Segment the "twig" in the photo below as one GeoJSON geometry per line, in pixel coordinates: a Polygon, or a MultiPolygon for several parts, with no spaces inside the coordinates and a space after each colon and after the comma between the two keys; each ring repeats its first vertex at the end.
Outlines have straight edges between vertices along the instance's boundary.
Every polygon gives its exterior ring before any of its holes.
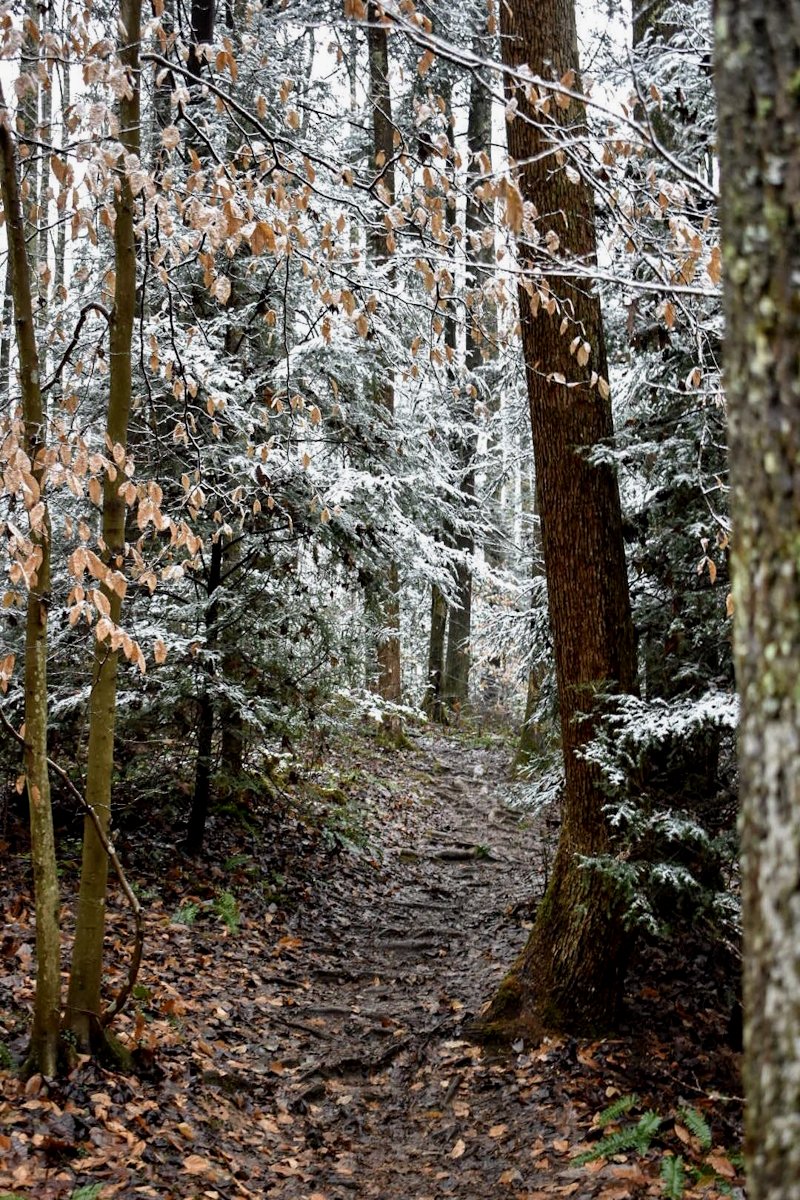
{"type": "MultiPolygon", "coordinates": [[[[100,843],[114,869],[123,892],[132,910],[135,927],[135,935],[127,979],[110,1004],[100,1016],[100,1026],[107,1027],[125,1006],[134,988],[141,964],[144,944],[144,923],[141,906],[128,881],[115,849],[103,829],[95,809],[88,803],[62,767],[48,757],[47,764],[56,774],[91,822],[100,843]]],[[[0,707],[0,720],[8,732],[24,748],[28,748],[25,740],[8,719],[4,711],[0,707]]]]}
{"type": "Polygon", "coordinates": [[[81,309],[78,321],[69,344],[59,364],[54,371],[52,376],[42,385],[41,390],[43,394],[50,390],[58,380],[70,357],[77,344],[81,330],[90,312],[95,311],[103,315],[109,325],[111,321],[111,314],[105,306],[98,302],[90,302],[81,309]]]}

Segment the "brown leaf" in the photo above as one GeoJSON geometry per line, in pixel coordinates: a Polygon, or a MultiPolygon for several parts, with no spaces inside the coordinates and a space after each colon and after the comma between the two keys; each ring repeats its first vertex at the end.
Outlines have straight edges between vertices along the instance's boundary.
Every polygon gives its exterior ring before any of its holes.
{"type": "Polygon", "coordinates": [[[708,1154],[706,1161],[718,1174],[728,1179],[736,1178],[736,1171],[727,1156],[721,1151],[714,1151],[708,1154]]]}
{"type": "Polygon", "coordinates": [[[459,1159],[464,1153],[466,1148],[466,1144],[462,1138],[459,1138],[451,1150],[450,1157],[454,1159],[459,1159]]]}
{"type": "Polygon", "coordinates": [[[186,1172],[191,1175],[200,1175],[212,1173],[214,1169],[212,1163],[207,1159],[199,1155],[193,1154],[183,1160],[183,1167],[186,1172]]]}

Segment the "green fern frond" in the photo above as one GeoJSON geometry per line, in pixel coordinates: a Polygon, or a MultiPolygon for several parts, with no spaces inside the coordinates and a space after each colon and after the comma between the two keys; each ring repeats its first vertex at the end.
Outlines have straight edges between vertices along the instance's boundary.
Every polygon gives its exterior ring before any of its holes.
{"type": "Polygon", "coordinates": [[[586,1151],[574,1159],[575,1165],[583,1165],[601,1158],[610,1158],[619,1153],[633,1149],[643,1154],[648,1148],[662,1121],[658,1114],[647,1112],[636,1125],[630,1125],[601,1139],[592,1150],[586,1151]]]}
{"type": "Polygon", "coordinates": [[[666,1200],[682,1200],[686,1182],[686,1172],[683,1158],[679,1155],[666,1155],[662,1160],[660,1173],[662,1184],[662,1193],[666,1200]]]}
{"type": "Polygon", "coordinates": [[[600,1113],[595,1119],[595,1123],[600,1127],[604,1129],[634,1108],[638,1106],[639,1102],[639,1096],[634,1093],[623,1096],[600,1113]]]}
{"type": "Polygon", "coordinates": [[[693,1136],[697,1138],[703,1150],[710,1150],[712,1143],[712,1132],[704,1116],[696,1109],[686,1105],[679,1110],[680,1119],[693,1136]]]}
{"type": "Polygon", "coordinates": [[[636,1137],[635,1147],[642,1152],[646,1151],[665,1119],[651,1109],[644,1113],[635,1127],[636,1137]]]}

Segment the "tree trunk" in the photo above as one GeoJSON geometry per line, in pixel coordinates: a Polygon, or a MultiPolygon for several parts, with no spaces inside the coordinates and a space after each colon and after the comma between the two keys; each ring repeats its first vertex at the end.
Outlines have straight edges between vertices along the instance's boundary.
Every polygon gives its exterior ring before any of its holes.
{"type": "MultiPolygon", "coordinates": [[[[241,777],[244,767],[244,756],[246,741],[246,731],[244,715],[239,706],[224,697],[220,707],[220,765],[229,789],[241,777]]],[[[222,672],[227,685],[236,684],[241,686],[242,672],[241,640],[245,633],[239,620],[234,625],[226,618],[220,636],[222,647],[222,672]]],[[[241,571],[241,539],[236,539],[225,544],[223,555],[224,578],[230,593],[231,588],[235,589],[235,583],[231,583],[231,578],[241,571]]]]}
{"type": "MultiPolygon", "coordinates": [[[[81,1052],[94,1052],[106,1048],[101,1021],[101,987],[108,867],[108,857],[88,816],[84,823],[82,866],[66,1021],[81,1052]]],[[[119,465],[123,460],[127,444],[132,388],[132,340],[136,303],[136,274],[135,203],[126,169],[120,159],[115,185],[114,257],[116,274],[114,304],[110,326],[110,354],[109,398],[106,429],[109,456],[119,465]]],[[[118,665],[118,652],[111,647],[110,637],[95,641],[92,691],[90,698],[86,801],[94,810],[105,833],[109,832],[118,665]]],[[[124,587],[126,505],[119,493],[120,473],[114,466],[106,470],[103,493],[102,535],[109,574],[102,585],[111,624],[119,625],[124,587]]],[[[118,54],[128,73],[130,92],[119,100],[120,139],[126,155],[140,155],[140,93],[139,50],[142,0],[122,0],[120,8],[122,43],[118,54]]]]}
{"type": "Polygon", "coordinates": [[[531,667],[528,678],[525,713],[521,731],[512,767],[512,777],[524,776],[531,763],[539,756],[543,754],[546,748],[546,733],[533,719],[539,699],[542,681],[540,670],[535,667],[531,667]]]}
{"type": "MultiPolygon", "coordinates": [[[[368,39],[370,102],[372,111],[374,170],[382,172],[379,188],[386,203],[393,204],[395,196],[394,145],[394,131],[389,84],[389,68],[387,26],[381,23],[378,5],[370,3],[368,9],[368,39]]],[[[399,574],[397,562],[390,562],[384,583],[384,596],[380,605],[381,629],[376,650],[377,666],[377,690],[382,699],[399,702],[402,694],[399,628],[400,619],[399,598],[399,574]]],[[[376,400],[393,416],[394,412],[394,384],[389,364],[381,363],[375,379],[376,400]]],[[[382,226],[371,232],[372,254],[377,266],[389,260],[389,249],[382,226]]],[[[386,280],[392,281],[393,273],[390,269],[386,280]]]]}
{"type": "Polygon", "coordinates": [[[423,710],[431,720],[441,724],[444,718],[442,698],[442,690],[446,626],[447,620],[447,603],[441,590],[435,583],[431,585],[431,611],[426,689],[422,704],[423,710]]]}
{"type": "MultiPolygon", "coordinates": [[[[537,494],[555,654],[565,772],[564,819],[552,877],[528,942],[494,1000],[482,1026],[485,1034],[501,1036],[522,1028],[531,1033],[544,1027],[588,1033],[609,1026],[616,1016],[624,972],[627,941],[619,898],[603,876],[580,865],[579,857],[604,854],[609,844],[597,771],[580,757],[581,748],[592,738],[601,710],[600,695],[614,689],[632,690],[636,680],[635,644],[630,610],[617,481],[611,468],[589,464],[585,450],[613,436],[600,305],[590,285],[554,278],[549,291],[523,280],[519,299],[537,481],[537,494]],[[575,336],[585,348],[586,362],[570,352],[575,336]]],[[[535,206],[543,246],[550,231],[557,236],[561,261],[591,264],[595,257],[593,196],[583,182],[571,183],[556,158],[559,127],[580,122],[581,110],[573,101],[565,111],[549,100],[549,115],[535,111],[523,88],[508,87],[518,103],[517,115],[508,125],[509,151],[520,167],[517,178],[524,199],[535,206]]],[[[560,77],[579,66],[573,0],[518,0],[501,6],[503,60],[509,68],[528,64],[535,75],[560,77]]],[[[524,260],[535,252],[520,230],[520,257],[524,260]]]]}
{"type": "Polygon", "coordinates": [[[204,60],[198,54],[198,47],[213,43],[215,19],[215,0],[192,0],[191,7],[191,31],[188,62],[187,66],[193,75],[200,77],[204,60]]]}
{"type": "MultiPolygon", "coordinates": [[[[461,432],[455,449],[460,471],[460,487],[466,515],[470,521],[474,514],[475,494],[475,456],[477,448],[475,425],[476,373],[483,361],[482,334],[480,323],[475,316],[481,282],[481,268],[487,269],[493,258],[493,246],[484,247],[480,240],[486,221],[483,205],[474,193],[475,183],[490,165],[491,129],[491,95],[477,74],[472,79],[467,136],[468,163],[466,216],[467,252],[472,274],[473,302],[468,312],[466,363],[467,384],[458,391],[456,419],[461,432]]],[[[456,604],[450,609],[444,691],[448,704],[463,710],[468,703],[471,654],[472,569],[469,561],[474,551],[474,541],[471,529],[467,528],[454,536],[455,547],[463,555],[456,572],[456,604]]]]}
{"type": "Polygon", "coordinates": [[[0,333],[0,396],[4,405],[8,402],[10,391],[10,375],[11,345],[13,337],[13,314],[14,310],[11,277],[11,270],[7,264],[5,276],[2,305],[2,329],[0,333]]]}
{"type": "MultiPolygon", "coordinates": [[[[202,849],[210,801],[213,758],[214,704],[209,682],[207,683],[200,698],[198,726],[198,747],[193,800],[187,830],[186,848],[190,854],[197,854],[202,849]]],[[[205,612],[206,648],[212,653],[217,643],[218,590],[221,579],[223,555],[222,535],[212,542],[207,589],[208,599],[205,612]]]]}
{"type": "Polygon", "coordinates": [[[797,64],[800,59],[800,15],[773,0],[717,0],[715,77],[719,107],[719,137],[726,330],[724,360],[728,405],[733,527],[734,648],[742,717],[739,737],[744,947],[744,1019],[747,1175],[749,1200],[796,1200],[800,1195],[800,1052],[797,1035],[800,1006],[800,691],[798,687],[798,648],[800,644],[800,313],[797,285],[800,268],[800,105],[797,64]]]}
{"type": "MultiPolygon", "coordinates": [[[[0,122],[0,180],[8,243],[8,267],[14,308],[24,426],[24,449],[30,463],[32,482],[26,502],[30,515],[30,540],[38,565],[28,587],[25,645],[25,771],[29,801],[35,901],[37,972],[32,1033],[26,1069],[51,1076],[56,1073],[59,1044],[61,998],[59,912],[59,896],[47,755],[48,702],[47,681],[48,613],[50,598],[50,525],[45,493],[45,464],[46,432],[24,220],[19,184],[19,167],[16,148],[5,119],[0,122]]],[[[6,106],[0,89],[0,105],[6,106]]]]}

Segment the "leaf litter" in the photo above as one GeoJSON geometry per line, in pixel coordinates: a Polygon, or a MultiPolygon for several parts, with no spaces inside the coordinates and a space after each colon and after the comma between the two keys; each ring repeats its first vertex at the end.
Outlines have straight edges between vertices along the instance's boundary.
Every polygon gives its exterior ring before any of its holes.
{"type": "MultiPolygon", "coordinates": [[[[692,1104],[714,1129],[706,1176],[697,1170],[687,1181],[685,1197],[736,1194],[742,1181],[728,1154],[741,1137],[737,1054],[727,1045],[727,1013],[719,998],[730,966],[707,946],[645,947],[633,958],[623,1025],[613,1037],[592,1041],[560,1037],[499,1053],[470,1043],[463,1025],[488,999],[524,941],[553,848],[553,813],[529,819],[505,806],[508,761],[501,741],[479,748],[455,737],[423,734],[408,751],[387,751],[368,738],[329,758],[322,786],[310,768],[297,782],[292,812],[269,813],[243,853],[242,833],[221,822],[210,832],[208,861],[181,860],[165,836],[160,862],[152,845],[133,852],[132,879],[150,880],[146,957],[133,1006],[114,1027],[134,1053],[135,1073],[123,1076],[83,1061],[65,1081],[17,1080],[7,1062],[0,1072],[0,1191],[37,1200],[270,1197],[274,1200],[429,1200],[571,1196],[612,1200],[661,1195],[664,1154],[704,1157],[682,1121],[666,1119],[652,1148],[576,1166],[575,1158],[615,1128],[600,1130],[594,1118],[615,1099],[636,1092],[634,1118],[652,1108],[665,1115],[692,1104]],[[361,805],[359,821],[325,823],[312,816],[313,797],[325,799],[346,775],[348,799],[361,805]]],[[[33,919],[23,847],[5,851],[0,1040],[21,1055],[33,985],[33,919]]],[[[122,908],[113,904],[108,933],[116,971],[123,972],[127,936],[122,908]]]]}

